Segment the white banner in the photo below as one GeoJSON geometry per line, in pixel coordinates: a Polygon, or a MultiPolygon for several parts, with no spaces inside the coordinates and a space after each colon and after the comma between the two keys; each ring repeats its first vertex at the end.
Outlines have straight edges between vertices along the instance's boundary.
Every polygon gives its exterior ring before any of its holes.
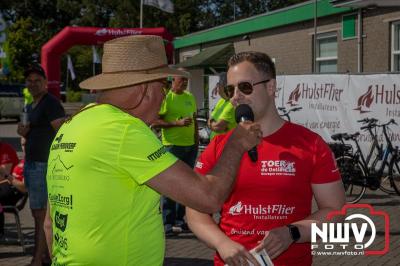
{"type": "Polygon", "coordinates": [[[92,52],[93,62],[95,64],[101,64],[101,61],[96,49],[96,48],[93,44],[92,48],[92,52]]]}
{"type": "Polygon", "coordinates": [[[67,55],[67,68],[71,75],[71,79],[74,80],[76,79],[76,75],[75,74],[73,65],[72,60],[70,56],[71,55],[67,55]]]}
{"type": "Polygon", "coordinates": [[[216,75],[210,75],[209,78],[209,84],[208,82],[209,88],[208,92],[209,96],[208,98],[209,100],[209,116],[211,116],[211,114],[220,98],[221,98],[218,92],[218,85],[220,78],[220,76],[216,75]]]}
{"type": "Polygon", "coordinates": [[[144,0],[143,3],[143,4],[153,6],[162,10],[169,13],[174,13],[174,7],[173,3],[169,0],[144,0]]]}
{"type": "MultiPolygon", "coordinates": [[[[301,124],[321,135],[328,142],[332,142],[331,135],[337,133],[354,133],[358,131],[362,134],[359,139],[364,151],[368,148],[371,140],[367,132],[359,130],[362,125],[356,121],[365,118],[375,118],[379,120],[379,123],[387,123],[391,118],[400,124],[400,74],[352,75],[348,75],[339,74],[335,75],[296,75],[280,76],[277,78],[278,88],[276,102],[277,107],[285,107],[287,110],[299,106],[303,109],[297,112],[290,113],[291,120],[296,123],[301,124]]],[[[391,125],[390,137],[395,145],[400,146],[400,128],[395,125],[391,125]]],[[[380,129],[379,134],[379,139],[384,142],[382,134],[380,129]]]]}

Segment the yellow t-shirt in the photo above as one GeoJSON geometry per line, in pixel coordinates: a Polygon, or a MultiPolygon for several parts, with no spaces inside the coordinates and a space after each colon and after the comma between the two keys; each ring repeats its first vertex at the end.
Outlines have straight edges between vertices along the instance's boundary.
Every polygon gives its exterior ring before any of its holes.
{"type": "Polygon", "coordinates": [[[74,117],[60,128],[52,144],[48,163],[47,182],[51,217],[53,222],[53,262],[63,265],[93,265],[97,266],[122,265],[162,265],[164,254],[164,239],[162,218],[160,210],[160,195],[144,183],[176,162],[176,158],[168,152],[144,122],[110,105],[103,104],[89,107],[74,117]]]}
{"type": "Polygon", "coordinates": [[[211,118],[215,120],[215,121],[224,120],[228,123],[227,130],[224,132],[218,132],[212,131],[210,135],[210,139],[213,139],[216,135],[224,133],[236,127],[237,125],[235,118],[235,111],[234,107],[229,100],[226,100],[221,98],[217,103],[214,109],[211,114],[211,118]]]}
{"type": "MultiPolygon", "coordinates": [[[[162,118],[167,122],[175,121],[185,117],[192,117],[193,119],[193,114],[197,112],[196,102],[194,97],[189,91],[185,91],[181,94],[177,94],[170,90],[166,96],[164,100],[159,113],[162,118]]],[[[187,126],[179,127],[162,128],[162,143],[165,145],[190,146],[195,144],[194,136],[194,132],[195,128],[194,123],[197,121],[193,121],[191,125],[187,126]]]]}
{"type": "Polygon", "coordinates": [[[24,87],[22,91],[24,99],[24,104],[27,105],[33,102],[33,98],[28,89],[29,88],[24,87]]]}

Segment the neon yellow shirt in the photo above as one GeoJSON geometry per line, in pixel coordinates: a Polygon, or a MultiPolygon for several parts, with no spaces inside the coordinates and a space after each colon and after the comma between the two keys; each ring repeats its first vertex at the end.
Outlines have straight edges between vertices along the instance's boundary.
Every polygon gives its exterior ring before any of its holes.
{"type": "Polygon", "coordinates": [[[53,222],[53,261],[61,265],[92,265],[96,266],[123,265],[162,265],[164,254],[164,236],[162,218],[160,210],[160,195],[144,183],[176,162],[176,158],[168,152],[144,122],[110,105],[104,104],[90,107],[77,115],[61,127],[52,144],[48,163],[47,182],[51,217],[53,222]]]}
{"type": "Polygon", "coordinates": [[[235,118],[235,112],[234,107],[229,100],[225,100],[221,98],[217,103],[214,109],[211,114],[211,118],[215,120],[215,121],[224,120],[228,123],[227,128],[228,129],[224,132],[218,132],[212,131],[210,135],[210,139],[214,138],[216,135],[224,133],[232,129],[236,127],[237,124],[235,118]]]}
{"type": "Polygon", "coordinates": [[[27,105],[33,102],[33,98],[29,91],[27,87],[24,87],[22,91],[24,99],[24,104],[27,105]]]}
{"type": "MultiPolygon", "coordinates": [[[[170,90],[167,95],[162,105],[159,113],[162,117],[164,121],[169,122],[175,121],[185,117],[192,117],[193,119],[193,114],[197,112],[196,102],[194,97],[189,91],[185,91],[181,94],[177,94],[170,90]]],[[[178,127],[162,128],[162,143],[166,145],[190,146],[195,144],[194,135],[195,125],[194,127],[194,122],[188,126],[178,127]]]]}

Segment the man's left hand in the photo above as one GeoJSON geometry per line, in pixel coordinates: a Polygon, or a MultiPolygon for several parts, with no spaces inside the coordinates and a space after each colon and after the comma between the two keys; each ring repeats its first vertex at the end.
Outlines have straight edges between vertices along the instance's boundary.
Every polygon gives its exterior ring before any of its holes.
{"type": "Polygon", "coordinates": [[[17,128],[17,132],[20,136],[25,137],[26,137],[26,136],[28,133],[30,129],[29,125],[24,125],[21,123],[19,123],[17,128]]]}
{"type": "Polygon", "coordinates": [[[284,226],[282,227],[274,228],[267,233],[265,237],[256,248],[257,253],[258,252],[265,248],[265,249],[267,253],[270,257],[271,259],[275,259],[277,257],[283,252],[288,249],[288,248],[293,242],[288,227],[284,226]]]}

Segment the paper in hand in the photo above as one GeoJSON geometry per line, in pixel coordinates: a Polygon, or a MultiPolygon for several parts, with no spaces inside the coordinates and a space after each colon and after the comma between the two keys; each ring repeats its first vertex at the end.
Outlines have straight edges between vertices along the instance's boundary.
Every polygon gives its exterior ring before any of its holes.
{"type": "MultiPolygon", "coordinates": [[[[259,252],[256,252],[254,249],[249,252],[256,258],[256,259],[261,266],[272,266],[274,265],[271,260],[267,253],[266,253],[265,249],[263,249],[259,252]]],[[[249,261],[248,260],[249,266],[255,266],[249,261]]]]}

